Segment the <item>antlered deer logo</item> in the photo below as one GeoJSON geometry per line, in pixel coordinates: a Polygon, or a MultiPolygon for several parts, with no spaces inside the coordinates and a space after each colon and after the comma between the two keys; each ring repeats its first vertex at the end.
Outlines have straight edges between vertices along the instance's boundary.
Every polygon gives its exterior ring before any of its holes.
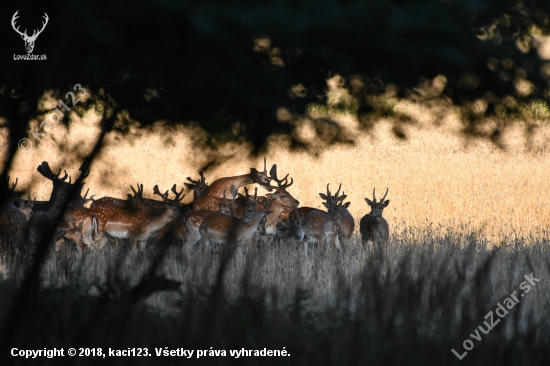
{"type": "Polygon", "coordinates": [[[46,12],[44,16],[45,20],[42,24],[43,24],[42,29],[38,31],[35,29],[31,37],[26,34],[26,30],[23,32],[19,31],[19,27],[16,28],[16,20],[18,17],[18,11],[16,11],[12,18],[11,24],[14,30],[21,35],[25,43],[25,47],[28,54],[32,53],[36,40],[39,34],[43,31],[47,24],[49,19],[46,12]]]}

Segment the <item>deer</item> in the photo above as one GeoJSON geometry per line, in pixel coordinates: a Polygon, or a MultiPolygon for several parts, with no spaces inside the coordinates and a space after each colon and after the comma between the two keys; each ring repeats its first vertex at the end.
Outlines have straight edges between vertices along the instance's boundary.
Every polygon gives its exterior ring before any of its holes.
{"type": "MultiPolygon", "coordinates": [[[[28,229],[27,242],[30,247],[34,248],[45,239],[44,235],[50,230],[57,220],[65,203],[73,194],[76,198],[68,204],[68,208],[72,204],[76,204],[82,199],[81,194],[84,184],[82,181],[78,186],[71,182],[71,177],[64,170],[64,176],[60,178],[61,168],[56,175],[52,172],[48,163],[45,161],[37,167],[37,171],[46,178],[52,181],[53,185],[52,192],[48,201],[34,203],[34,212],[28,223],[28,229]]],[[[79,169],[81,173],[80,178],[85,179],[89,174],[86,160],[79,169]]]]}
{"type": "Polygon", "coordinates": [[[250,240],[261,225],[265,224],[266,218],[272,211],[260,211],[255,213],[251,220],[247,222],[232,216],[217,213],[207,216],[201,224],[199,230],[201,238],[201,246],[206,249],[210,248],[211,244],[214,243],[221,245],[232,245],[241,246],[250,240]]]}
{"type": "Polygon", "coordinates": [[[208,216],[216,214],[221,214],[233,217],[235,209],[235,198],[237,194],[237,190],[235,186],[232,186],[230,192],[233,198],[230,202],[226,197],[224,190],[223,197],[224,197],[222,202],[217,204],[218,208],[218,211],[207,210],[189,211],[185,217],[184,223],[188,233],[188,245],[195,246],[201,239],[200,227],[203,222],[208,216]]]}
{"type": "Polygon", "coordinates": [[[277,224],[277,233],[279,237],[291,236],[298,240],[304,241],[304,253],[308,257],[308,243],[313,243],[317,242],[319,253],[322,247],[325,253],[328,246],[333,244],[339,252],[342,249],[338,240],[339,225],[333,221],[329,214],[316,208],[308,207],[300,207],[293,211],[290,215],[288,219],[283,220],[277,224]]]}
{"type": "Polygon", "coordinates": [[[387,189],[385,194],[378,203],[376,199],[375,188],[373,191],[373,199],[372,201],[367,198],[364,199],[371,208],[371,212],[363,217],[360,222],[360,229],[363,246],[365,247],[369,240],[377,247],[387,242],[389,238],[389,227],[387,221],[382,216],[383,211],[388,205],[390,201],[385,199],[389,190],[387,189]]]}
{"type": "Polygon", "coordinates": [[[154,194],[160,196],[163,200],[163,202],[175,204],[178,209],[178,215],[171,221],[157,232],[157,239],[160,240],[168,239],[172,238],[181,241],[185,240],[188,236],[188,232],[185,226],[185,215],[189,210],[189,205],[184,205],[180,203],[186,195],[184,193],[182,196],[183,188],[178,193],[176,183],[171,187],[171,192],[175,194],[175,199],[168,199],[168,189],[164,194],[159,191],[158,185],[155,185],[154,190],[154,194]]]}
{"type": "Polygon", "coordinates": [[[144,242],[180,214],[177,205],[170,203],[169,204],[163,203],[164,207],[162,211],[153,212],[145,207],[137,207],[129,201],[112,204],[112,197],[105,201],[103,198],[95,201],[89,212],[93,217],[94,232],[92,237],[96,246],[101,249],[107,241],[108,237],[117,238],[129,238],[132,251],[136,251],[139,242],[141,250],[144,246],[144,242]]]}
{"type": "Polygon", "coordinates": [[[28,227],[27,244],[32,249],[36,248],[46,238],[45,235],[48,232],[59,216],[61,212],[62,205],[60,204],[54,207],[50,207],[45,211],[40,211],[34,212],[30,219],[28,223],[28,227]]]}
{"type": "Polygon", "coordinates": [[[341,243],[347,243],[351,240],[355,227],[355,222],[353,217],[348,210],[351,202],[343,203],[347,196],[342,191],[342,196],[338,196],[342,185],[341,184],[333,197],[329,189],[329,184],[327,184],[327,194],[319,193],[319,196],[326,201],[322,203],[333,220],[333,221],[337,223],[339,227],[339,232],[338,236],[341,243]]]}
{"type": "Polygon", "coordinates": [[[65,238],[72,241],[77,245],[78,250],[82,252],[85,246],[91,248],[93,243],[92,235],[93,231],[93,218],[89,211],[85,206],[87,203],[95,201],[93,197],[96,195],[88,196],[89,188],[83,197],[79,197],[70,203],[69,203],[57,228],[56,241],[56,251],[60,250],[65,238]]]}
{"type": "Polygon", "coordinates": [[[194,200],[196,200],[201,197],[204,191],[208,188],[208,184],[205,180],[205,179],[204,175],[202,171],[199,171],[200,179],[201,180],[194,180],[189,177],[185,178],[191,183],[184,183],[185,186],[189,189],[193,191],[194,196],[194,200]]]}
{"type": "Polygon", "coordinates": [[[37,38],[42,32],[45,28],[48,23],[49,19],[46,13],[44,14],[45,22],[42,22],[42,29],[38,30],[34,30],[33,34],[30,36],[27,35],[26,30],[23,32],[19,31],[19,27],[16,28],[16,20],[19,16],[17,10],[13,16],[11,22],[12,28],[19,34],[20,34],[25,43],[25,47],[28,54],[32,53],[34,48],[35,42],[37,38]]]}
{"type": "Polygon", "coordinates": [[[94,218],[90,213],[88,208],[84,207],[73,207],[66,211],[63,216],[62,224],[58,228],[58,232],[56,238],[56,252],[60,250],[64,239],[72,241],[77,245],[77,249],[81,252],[83,251],[84,247],[93,248],[94,241],[92,237],[95,229],[94,224],[94,218]]]}
{"type": "MultiPolygon", "coordinates": [[[[238,189],[244,186],[254,183],[258,184],[268,191],[272,190],[269,184],[271,178],[267,175],[266,160],[264,156],[264,171],[261,172],[252,167],[249,174],[237,176],[220,178],[212,183],[202,192],[201,197],[214,197],[223,198],[222,196],[224,191],[229,191],[233,185],[238,189]]],[[[193,207],[194,211],[197,208],[193,207]]]]}
{"type": "MultiPolygon", "coordinates": [[[[52,172],[48,163],[44,161],[37,169],[40,174],[53,182],[53,186],[49,201],[37,202],[35,204],[35,212],[38,211],[46,212],[53,209],[59,205],[63,205],[66,201],[73,190],[75,190],[74,194],[77,199],[80,197],[84,184],[82,184],[77,187],[71,182],[71,178],[64,170],[64,176],[60,178],[61,168],[56,175],[52,172]]],[[[88,176],[89,172],[85,170],[85,163],[80,168],[81,174],[81,178],[84,179],[88,176]]]]}
{"type": "Polygon", "coordinates": [[[278,179],[277,174],[277,167],[275,163],[270,170],[270,179],[276,182],[277,186],[270,185],[270,188],[276,192],[269,194],[269,204],[265,209],[272,211],[266,218],[265,228],[266,226],[266,233],[271,234],[275,234],[276,230],[276,224],[280,221],[282,213],[287,209],[291,209],[293,210],[297,208],[300,202],[293,197],[286,189],[293,184],[293,178],[288,184],[288,173],[283,179],[278,179]]]}
{"type": "Polygon", "coordinates": [[[32,203],[27,207],[27,201],[20,201],[20,207],[16,207],[15,205],[8,203],[3,204],[0,208],[0,237],[8,243],[12,239],[21,250],[27,247],[28,228],[29,228],[28,222],[32,214],[32,203]]]}

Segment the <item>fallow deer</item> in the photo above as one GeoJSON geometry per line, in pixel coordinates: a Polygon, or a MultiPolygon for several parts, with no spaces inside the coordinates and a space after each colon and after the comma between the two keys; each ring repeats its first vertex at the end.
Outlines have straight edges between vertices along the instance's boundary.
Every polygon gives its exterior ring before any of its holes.
{"type": "Polygon", "coordinates": [[[201,180],[194,180],[189,177],[185,178],[191,183],[184,183],[185,186],[189,189],[193,191],[193,199],[195,200],[201,197],[208,186],[208,184],[205,180],[205,179],[204,175],[202,171],[199,171],[200,179],[201,180]]]}
{"type": "Polygon", "coordinates": [[[178,209],[178,215],[164,227],[157,232],[157,239],[160,241],[174,239],[180,241],[187,239],[188,233],[185,224],[185,215],[189,210],[189,205],[185,205],[180,203],[186,195],[182,195],[183,189],[178,193],[175,183],[170,190],[175,195],[175,199],[169,199],[168,196],[169,195],[168,190],[163,194],[159,191],[158,185],[155,185],[154,190],[154,194],[158,195],[162,198],[164,202],[175,204],[178,209]]]}
{"type": "MultiPolygon", "coordinates": [[[[71,177],[64,170],[64,176],[60,178],[61,168],[57,174],[52,173],[48,163],[44,161],[37,169],[40,174],[52,181],[53,185],[52,191],[49,200],[44,202],[36,202],[34,208],[35,212],[41,211],[44,212],[50,211],[52,213],[58,205],[63,205],[69,197],[69,195],[73,192],[75,197],[79,197],[84,184],[80,184],[77,188],[71,181],[71,177]]],[[[85,171],[85,164],[83,164],[80,169],[81,173],[81,179],[86,178],[90,171],[85,171]]]]}
{"type": "Polygon", "coordinates": [[[269,196],[270,201],[267,210],[272,211],[266,218],[265,228],[268,234],[275,234],[277,221],[279,221],[282,214],[286,208],[295,209],[298,207],[299,203],[286,189],[293,184],[293,178],[289,184],[288,181],[288,173],[284,178],[280,179],[277,178],[277,167],[275,163],[270,170],[270,179],[274,180],[277,184],[277,186],[269,186],[276,191],[269,196]]]}
{"type": "Polygon", "coordinates": [[[388,241],[389,237],[389,227],[387,221],[382,216],[383,211],[388,205],[390,201],[385,199],[388,192],[388,188],[385,194],[379,202],[377,202],[374,188],[373,193],[373,202],[367,198],[364,199],[371,208],[371,212],[363,217],[360,222],[360,231],[361,233],[363,246],[366,246],[369,240],[373,242],[373,245],[378,247],[388,241]]]}
{"type": "Polygon", "coordinates": [[[277,225],[278,234],[284,236],[285,232],[297,239],[304,240],[304,253],[308,256],[308,242],[313,243],[317,242],[319,253],[322,247],[325,253],[328,246],[332,244],[340,251],[341,247],[338,238],[339,227],[326,212],[310,207],[301,207],[293,211],[289,217],[277,225]]]}
{"type": "Polygon", "coordinates": [[[343,192],[341,197],[339,195],[341,184],[333,197],[329,189],[329,184],[327,184],[327,194],[319,193],[319,196],[324,200],[323,204],[326,208],[333,221],[339,225],[339,232],[338,236],[341,243],[347,243],[351,238],[355,228],[355,222],[353,217],[347,209],[351,202],[343,203],[347,196],[343,192]]]}
{"type": "Polygon", "coordinates": [[[28,222],[29,218],[28,214],[12,204],[6,203],[0,206],[0,238],[7,243],[12,242],[20,249],[26,249],[28,236],[28,222]]]}
{"type": "Polygon", "coordinates": [[[77,244],[77,248],[81,251],[85,245],[89,247],[91,246],[93,241],[91,238],[92,216],[88,213],[88,209],[84,206],[87,204],[94,201],[94,195],[88,197],[89,189],[88,189],[85,194],[74,199],[68,204],[62,217],[57,226],[56,241],[56,251],[59,251],[64,240],[67,239],[77,244]],[[82,237],[86,234],[84,241],[82,237]]]}
{"type": "Polygon", "coordinates": [[[178,206],[171,204],[164,204],[164,210],[155,212],[138,207],[131,203],[124,203],[112,204],[112,197],[108,200],[98,199],[94,203],[89,212],[94,218],[95,231],[94,238],[98,247],[102,248],[106,242],[108,237],[117,238],[129,238],[132,250],[136,250],[139,241],[140,245],[162,228],[178,215],[178,206]]]}
{"type": "Polygon", "coordinates": [[[204,220],[209,216],[217,213],[227,215],[233,218],[235,209],[235,198],[237,194],[237,190],[235,186],[231,187],[232,200],[230,202],[225,196],[225,191],[223,195],[224,197],[222,202],[217,204],[218,206],[218,211],[207,210],[189,211],[185,218],[185,224],[188,234],[188,245],[192,246],[196,245],[201,238],[200,227],[204,220]]]}
{"type": "Polygon", "coordinates": [[[246,185],[255,183],[258,184],[268,191],[273,190],[269,184],[271,178],[267,175],[266,160],[264,157],[264,171],[260,172],[254,168],[251,168],[250,174],[240,175],[241,176],[226,177],[218,179],[209,185],[202,193],[201,197],[215,197],[222,198],[223,192],[230,190],[231,186],[234,186],[238,189],[246,185]]]}
{"type": "Polygon", "coordinates": [[[199,230],[201,237],[201,243],[204,248],[208,249],[212,243],[230,245],[241,245],[247,242],[252,238],[254,234],[263,223],[265,225],[266,218],[272,211],[260,211],[255,214],[250,221],[246,222],[231,216],[216,213],[206,217],[200,226],[199,230]]]}
{"type": "Polygon", "coordinates": [[[7,243],[11,241],[15,243],[21,249],[26,247],[28,225],[28,221],[33,213],[34,201],[28,201],[23,199],[22,196],[25,192],[16,191],[16,187],[18,183],[18,177],[13,184],[9,188],[10,178],[7,176],[8,190],[7,199],[0,207],[0,238],[7,243]]]}
{"type": "Polygon", "coordinates": [[[95,230],[93,217],[90,213],[88,208],[81,206],[71,207],[64,213],[62,222],[58,227],[58,233],[56,237],[56,251],[60,251],[64,238],[74,242],[79,250],[80,252],[85,246],[91,248],[92,248],[94,231],[95,230]]]}

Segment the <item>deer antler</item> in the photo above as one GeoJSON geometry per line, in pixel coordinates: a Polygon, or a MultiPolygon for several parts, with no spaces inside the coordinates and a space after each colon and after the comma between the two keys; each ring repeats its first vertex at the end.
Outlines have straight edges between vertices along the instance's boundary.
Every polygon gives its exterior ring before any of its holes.
{"type": "Polygon", "coordinates": [[[385,194],[381,199],[380,202],[383,203],[388,193],[389,189],[388,187],[387,190],[385,194]]]}
{"type": "MultiPolygon", "coordinates": [[[[288,180],[288,175],[290,174],[287,174],[284,178],[280,179],[277,178],[277,167],[275,163],[271,168],[270,173],[270,178],[275,181],[277,182],[279,188],[285,189],[293,184],[293,178],[291,178],[291,182],[287,184],[288,180]]],[[[271,188],[277,188],[278,187],[273,186],[270,185],[271,188]]]]}
{"type": "Polygon", "coordinates": [[[200,179],[201,180],[194,180],[190,177],[185,178],[192,183],[194,184],[205,183],[205,177],[202,171],[199,171],[200,179]]]}
{"type": "Polygon", "coordinates": [[[163,195],[159,190],[159,189],[158,185],[155,185],[153,189],[154,194],[159,196],[162,197],[164,202],[168,201],[168,189],[163,195]]]}
{"type": "MultiPolygon", "coordinates": [[[[18,183],[18,179],[17,177],[15,183],[12,183],[12,191],[15,191],[16,187],[18,183]]],[[[9,181],[9,176],[8,178],[8,183],[9,181]]]]}
{"type": "Polygon", "coordinates": [[[185,193],[180,199],[180,194],[181,196],[185,188],[182,188],[180,192],[177,192],[176,185],[177,184],[174,184],[171,189],[171,190],[174,194],[175,195],[175,199],[173,201],[181,202],[185,196],[185,193]]]}
{"type": "Polygon", "coordinates": [[[58,170],[60,171],[56,174],[53,173],[50,168],[48,163],[45,160],[37,169],[38,172],[48,179],[53,181],[56,182],[65,182],[68,176],[69,178],[69,184],[71,183],[71,179],[68,175],[65,169],[64,172],[64,176],[60,178],[59,177],[61,173],[61,169],[58,170]]]}
{"type": "Polygon", "coordinates": [[[134,196],[132,197],[129,193],[128,196],[129,198],[139,198],[139,199],[143,198],[143,184],[136,183],[137,191],[135,190],[134,189],[132,185],[130,186],[134,194],[134,196]]]}
{"type": "Polygon", "coordinates": [[[85,204],[89,202],[90,201],[96,201],[92,198],[96,196],[94,195],[93,195],[88,198],[87,195],[89,191],[89,187],[82,198],[82,199],[84,203],[85,204]]]}
{"type": "Polygon", "coordinates": [[[79,171],[82,173],[80,175],[81,181],[88,177],[90,170],[89,168],[90,162],[88,159],[85,159],[80,168],[79,167],[79,171]]]}
{"type": "Polygon", "coordinates": [[[339,194],[342,184],[340,183],[338,190],[335,194],[334,196],[335,200],[337,200],[339,195],[339,194]]]}

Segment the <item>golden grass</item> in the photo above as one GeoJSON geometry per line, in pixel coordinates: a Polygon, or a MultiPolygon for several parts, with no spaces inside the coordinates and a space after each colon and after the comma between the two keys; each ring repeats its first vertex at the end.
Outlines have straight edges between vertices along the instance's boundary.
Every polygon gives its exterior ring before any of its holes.
{"type": "MultiPolygon", "coordinates": [[[[330,182],[333,193],[341,182],[351,204],[350,209],[358,224],[361,217],[369,211],[363,197],[372,197],[372,190],[375,186],[379,197],[389,188],[388,198],[391,202],[384,214],[392,228],[401,224],[422,227],[430,225],[483,231],[490,239],[497,241],[504,236],[545,235],[550,221],[550,183],[549,126],[541,124],[528,143],[520,122],[503,133],[502,140],[507,149],[503,151],[485,141],[465,140],[460,133],[460,124],[454,110],[450,108],[440,120],[427,109],[398,102],[394,109],[405,109],[416,123],[400,126],[407,135],[406,141],[395,138],[389,121],[380,121],[370,132],[359,132],[357,120],[345,115],[333,115],[344,127],[345,133],[355,139],[355,145],[329,147],[319,156],[289,150],[289,141],[281,136],[270,139],[267,156],[268,165],[277,164],[280,176],[290,173],[296,183],[288,190],[305,206],[322,207],[318,193],[326,191],[326,184],[330,182]]],[[[125,198],[130,189],[129,184],[144,183],[147,196],[152,197],[152,187],[156,184],[167,190],[176,182],[180,188],[187,176],[198,178],[198,169],[216,156],[222,156],[224,163],[204,171],[209,183],[220,177],[247,173],[251,167],[262,168],[262,158],[249,158],[250,146],[239,142],[205,148],[206,137],[198,126],[171,128],[160,122],[145,130],[133,125],[130,135],[108,134],[105,148],[93,164],[87,184],[93,194],[125,198]]],[[[98,117],[90,111],[81,119],[73,115],[68,129],[60,125],[55,126],[38,146],[27,152],[19,152],[9,173],[12,178],[18,177],[21,186],[39,199],[48,199],[51,183],[36,173],[36,167],[46,159],[54,170],[62,167],[75,177],[82,157],[89,151],[98,132],[98,117]]],[[[296,122],[296,134],[305,141],[314,141],[314,124],[308,119],[296,122]]],[[[189,193],[184,201],[192,199],[189,193]]]]}

